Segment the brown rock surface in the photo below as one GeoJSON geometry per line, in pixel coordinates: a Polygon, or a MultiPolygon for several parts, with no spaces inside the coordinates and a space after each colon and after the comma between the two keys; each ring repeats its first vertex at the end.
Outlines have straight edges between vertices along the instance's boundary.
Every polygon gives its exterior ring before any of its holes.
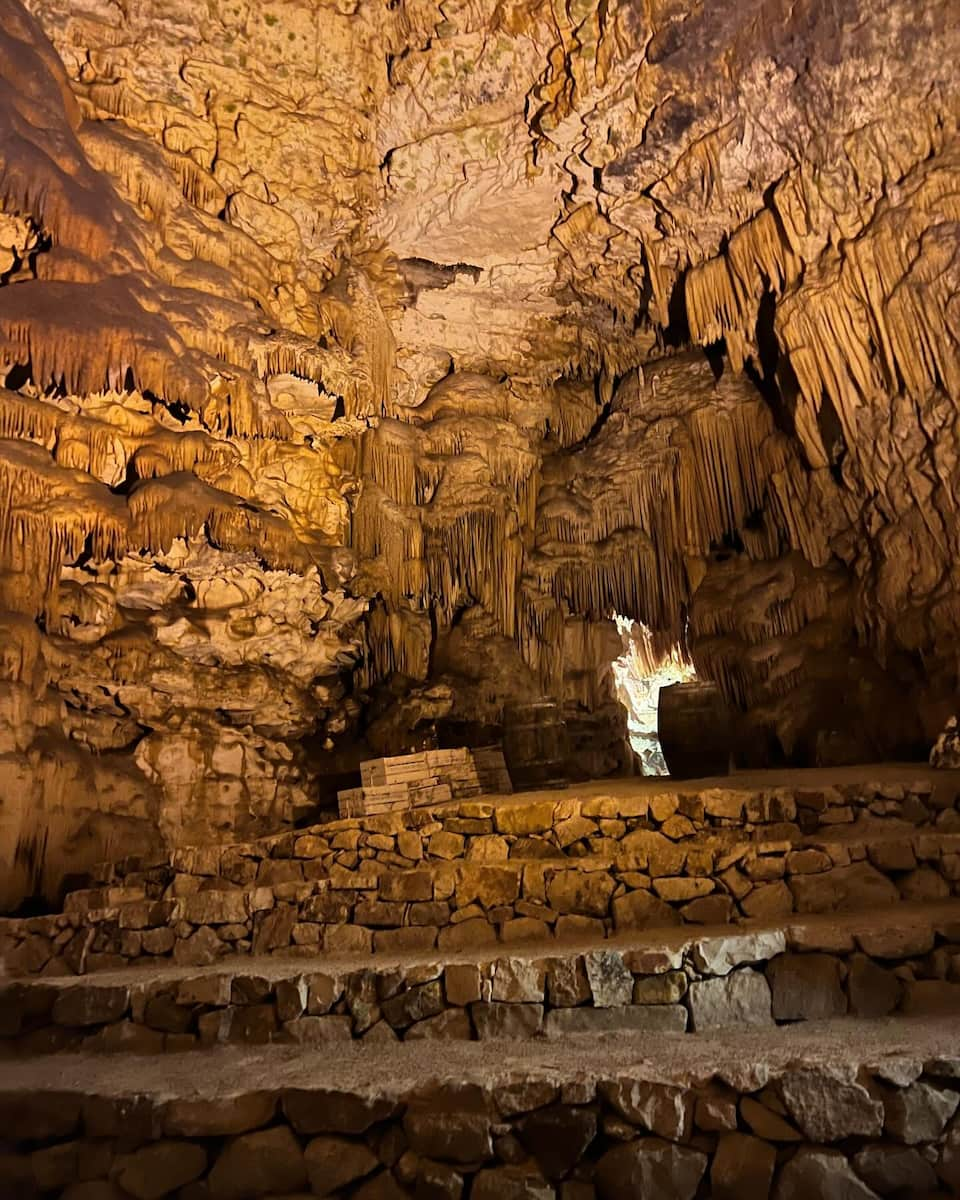
{"type": "MultiPolygon", "coordinates": [[[[763,730],[775,754],[806,763],[914,754],[938,733],[955,695],[958,450],[952,411],[960,391],[956,226],[958,27],[950,0],[684,6],[586,1],[560,18],[546,5],[286,3],[275,6],[6,0],[0,50],[0,444],[2,628],[0,906],[56,896],[62,880],[119,851],[148,855],[183,842],[240,838],[289,825],[367,754],[407,749],[438,722],[502,727],[508,707],[552,703],[566,719],[562,773],[603,776],[629,761],[610,665],[621,649],[611,612],[646,622],[659,647],[684,641],[696,667],[763,730]]],[[[809,855],[788,884],[801,912],[890,899],[868,863],[817,874],[809,855]]],[[[676,843],[627,848],[658,879],[677,879],[692,821],[667,797],[653,806],[676,843]]],[[[553,825],[553,801],[480,818],[502,838],[526,837],[553,825]]],[[[745,906],[757,916],[783,911],[786,885],[770,880],[745,906]]],[[[566,815],[559,845],[578,854],[594,818],[566,815]]],[[[916,898],[943,895],[945,883],[922,866],[903,885],[916,898]]],[[[737,820],[741,803],[718,789],[707,806],[711,821],[737,820]]],[[[460,854],[473,826],[430,843],[436,859],[460,854]]],[[[646,920],[633,896],[611,898],[621,926],[646,920]]],[[[604,896],[565,896],[568,912],[598,915],[604,896]]],[[[832,800],[818,814],[846,829],[853,809],[832,800]]],[[[795,814],[771,796],[766,819],[793,822],[795,814]]],[[[873,862],[909,862],[898,849],[875,847],[873,862]]],[[[695,895],[706,883],[663,883],[660,891],[695,895]]]]}

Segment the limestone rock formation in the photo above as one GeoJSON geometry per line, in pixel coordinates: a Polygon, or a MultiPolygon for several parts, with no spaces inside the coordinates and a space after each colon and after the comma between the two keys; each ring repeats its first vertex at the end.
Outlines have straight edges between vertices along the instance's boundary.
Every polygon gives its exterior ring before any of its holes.
{"type": "Polygon", "coordinates": [[[66,876],[119,853],[274,830],[321,803],[321,781],[370,755],[417,746],[438,723],[479,738],[515,707],[551,700],[565,716],[582,774],[599,775],[631,765],[611,662],[622,652],[613,614],[644,622],[664,649],[676,645],[745,712],[765,755],[815,763],[925,753],[954,706],[957,682],[960,309],[959,27],[950,0],[777,0],[728,6],[667,1],[212,0],[0,0],[0,893],[0,907],[57,891],[66,876]]]}

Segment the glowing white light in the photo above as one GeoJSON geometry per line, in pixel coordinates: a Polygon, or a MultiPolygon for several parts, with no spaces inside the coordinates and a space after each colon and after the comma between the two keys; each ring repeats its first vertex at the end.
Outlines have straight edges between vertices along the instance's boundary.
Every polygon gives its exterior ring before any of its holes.
{"type": "Polygon", "coordinates": [[[662,687],[695,679],[697,675],[692,664],[686,658],[680,646],[675,644],[667,652],[658,652],[652,631],[642,623],[613,614],[623,645],[623,653],[612,665],[618,698],[628,713],[628,731],[632,748],[640,758],[644,775],[668,775],[658,734],[658,714],[659,694],[662,687]]]}

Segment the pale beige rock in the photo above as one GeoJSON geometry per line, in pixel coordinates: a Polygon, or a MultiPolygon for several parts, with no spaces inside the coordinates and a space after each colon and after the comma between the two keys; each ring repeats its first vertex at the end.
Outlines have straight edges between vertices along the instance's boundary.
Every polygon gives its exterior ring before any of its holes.
{"type": "Polygon", "coordinates": [[[633,975],[625,963],[622,954],[615,951],[597,950],[584,955],[584,966],[589,984],[594,1006],[598,1008],[618,1007],[632,1003],[634,984],[633,975]]]}
{"type": "Polygon", "coordinates": [[[884,1120],[886,1132],[905,1144],[936,1141],[941,1135],[946,1124],[956,1111],[960,1098],[956,1093],[921,1081],[891,1093],[884,1101],[885,1116],[884,1120]]]}
{"type": "Polygon", "coordinates": [[[786,949],[786,937],[780,929],[760,932],[740,934],[732,933],[723,937],[712,937],[696,943],[693,948],[693,959],[699,970],[711,975],[726,975],[735,967],[749,963],[763,962],[775,957],[786,949]]]}
{"type": "Polygon", "coordinates": [[[688,994],[693,1028],[700,1033],[719,1029],[747,1026],[761,1027],[772,1024],[770,988],[763,974],[749,968],[740,968],[721,978],[692,982],[688,994]]]}
{"type": "Polygon", "coordinates": [[[841,1140],[851,1136],[878,1137],[882,1131],[884,1116],[882,1103],[871,1095],[865,1081],[857,1078],[856,1073],[840,1067],[833,1069],[800,1068],[785,1073],[780,1080],[780,1088],[788,1113],[810,1141],[822,1143],[841,1140]]]}
{"type": "Polygon", "coordinates": [[[694,1097],[689,1090],[660,1084],[629,1080],[620,1080],[601,1085],[600,1092],[619,1114],[630,1122],[670,1140],[682,1142],[686,1140],[690,1132],[693,1116],[694,1097]]]}
{"type": "Polygon", "coordinates": [[[546,969],[541,965],[533,961],[514,959],[499,959],[494,965],[492,972],[492,983],[491,998],[495,1001],[504,1001],[530,1003],[543,1003],[546,981],[546,969]]]}

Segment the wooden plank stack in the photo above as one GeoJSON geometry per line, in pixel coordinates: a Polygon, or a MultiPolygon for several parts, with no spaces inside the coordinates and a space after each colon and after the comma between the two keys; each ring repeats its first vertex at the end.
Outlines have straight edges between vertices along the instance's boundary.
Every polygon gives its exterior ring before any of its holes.
{"type": "Polygon", "coordinates": [[[414,754],[370,760],[361,764],[361,787],[338,792],[340,817],[366,816],[417,807],[434,805],[488,793],[500,794],[513,792],[512,785],[500,746],[471,750],[467,748],[422,751],[414,754]]]}

